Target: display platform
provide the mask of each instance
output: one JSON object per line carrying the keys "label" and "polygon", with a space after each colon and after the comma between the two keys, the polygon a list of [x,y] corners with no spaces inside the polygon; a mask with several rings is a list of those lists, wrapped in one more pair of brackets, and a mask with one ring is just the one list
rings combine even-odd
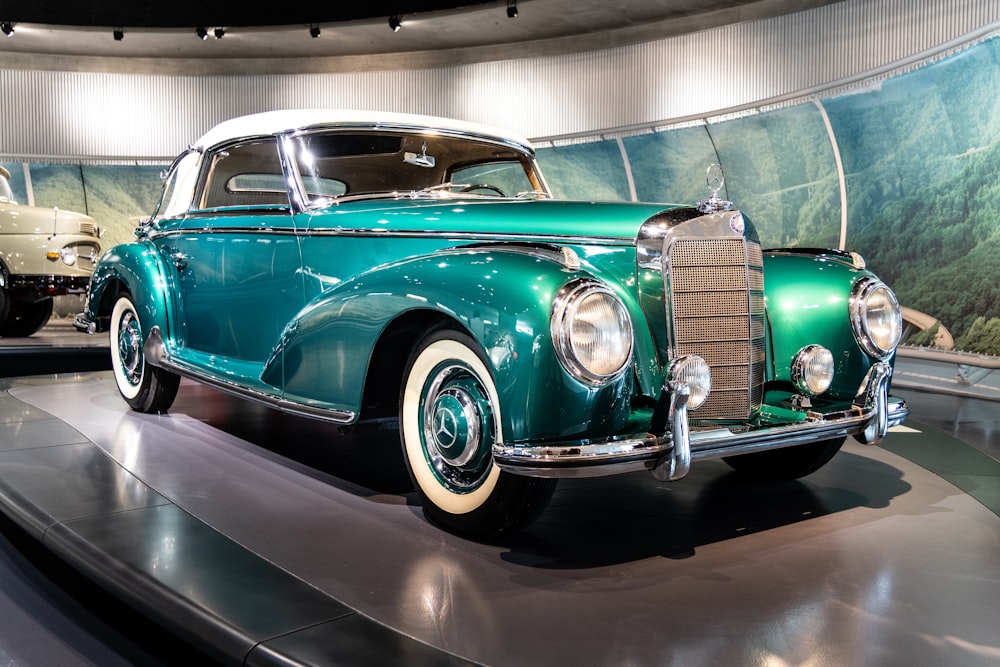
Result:
{"label": "display platform", "polygon": [[[825,468],[800,481],[777,484],[743,483],[722,462],[699,462],[685,480],[663,484],[645,473],[561,482],[550,506],[536,523],[497,544],[479,544],[451,536],[425,521],[408,481],[392,423],[342,434],[328,424],[294,418],[185,380],[169,415],[143,415],[128,411],[107,371],[5,379],[0,386],[0,505],[14,522],[105,589],[221,663],[256,665],[542,665],[763,664],[996,665],[1000,657],[1000,463],[962,440],[961,430],[921,421],[921,411],[941,417],[938,396],[914,394],[912,418],[879,448],[850,442]],[[996,439],[996,416],[986,416],[987,438]]]}

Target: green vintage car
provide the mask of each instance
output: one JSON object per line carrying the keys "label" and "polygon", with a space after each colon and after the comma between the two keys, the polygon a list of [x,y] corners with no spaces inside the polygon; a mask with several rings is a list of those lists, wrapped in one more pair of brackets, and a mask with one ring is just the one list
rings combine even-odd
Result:
{"label": "green vintage car", "polygon": [[523,526],[543,509],[559,477],[599,476],[646,468],[659,480],[680,480],[695,460],[722,458],[739,471],[766,478],[796,478],[818,469],[837,452],[847,435],[874,444],[909,413],[904,402],[889,396],[893,357],[901,332],[900,310],[892,291],[868,270],[858,255],[827,250],[762,250],[750,221],[714,193],[697,207],[553,200],[527,141],[511,133],[454,121],[419,116],[317,110],[272,112],[222,122],[176,159],[167,177],[161,202],[134,242],[111,249],[98,262],[77,327],[88,332],[110,331],[114,375],[123,398],[138,412],[166,411],[183,375],[287,412],[351,426],[398,417],[402,452],[428,518],[453,532],[481,539]]}
{"label": "green vintage car", "polygon": [[47,324],[53,309],[53,297],[72,293],[79,294],[85,290],[100,251],[98,225],[92,217],[76,212],[18,204],[9,184],[11,174],[0,165],[0,337],[28,337]]}

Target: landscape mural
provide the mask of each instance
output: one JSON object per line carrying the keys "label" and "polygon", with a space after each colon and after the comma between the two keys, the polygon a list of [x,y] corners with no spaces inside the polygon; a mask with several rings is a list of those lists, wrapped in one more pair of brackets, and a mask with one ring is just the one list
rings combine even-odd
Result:
{"label": "landscape mural", "polygon": [[[957,349],[1000,356],[1000,101],[1000,39],[993,37],[901,73],[813,99],[679,127],[538,146],[538,157],[550,186],[558,196],[589,200],[630,200],[653,201],[689,204],[708,196],[704,170],[715,161],[724,167],[727,182],[720,195],[732,200],[754,221],[765,247],[843,247],[863,254],[870,267],[893,287],[903,305],[934,317],[953,335]],[[34,204],[83,211],[95,217],[104,229],[103,246],[129,240],[139,219],[149,214],[159,195],[161,165],[32,164],[28,165]],[[23,164],[1,161],[11,171],[14,193],[23,204],[29,201]],[[932,345],[936,330],[913,333],[907,343]],[[846,228],[843,222],[837,146],[846,184]]]}

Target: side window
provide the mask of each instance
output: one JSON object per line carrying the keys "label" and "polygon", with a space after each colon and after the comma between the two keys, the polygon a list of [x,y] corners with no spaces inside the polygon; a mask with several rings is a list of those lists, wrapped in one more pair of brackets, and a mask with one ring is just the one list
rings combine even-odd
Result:
{"label": "side window", "polygon": [[287,189],[281,167],[276,140],[268,139],[232,145],[208,155],[209,165],[201,190],[198,208],[206,209],[224,207],[265,206],[276,206],[287,207],[289,202]]}

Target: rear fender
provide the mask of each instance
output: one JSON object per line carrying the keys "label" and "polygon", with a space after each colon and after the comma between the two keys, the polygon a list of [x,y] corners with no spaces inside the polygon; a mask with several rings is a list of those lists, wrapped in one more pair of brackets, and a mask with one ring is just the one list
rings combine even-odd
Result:
{"label": "rear fender", "polygon": [[121,292],[127,291],[132,297],[145,339],[153,327],[159,327],[165,340],[169,340],[169,322],[171,310],[164,288],[168,278],[158,252],[149,244],[138,242],[115,246],[102,256],[92,275],[89,286],[85,315],[89,320],[97,325],[96,331],[107,331],[111,312]]}

